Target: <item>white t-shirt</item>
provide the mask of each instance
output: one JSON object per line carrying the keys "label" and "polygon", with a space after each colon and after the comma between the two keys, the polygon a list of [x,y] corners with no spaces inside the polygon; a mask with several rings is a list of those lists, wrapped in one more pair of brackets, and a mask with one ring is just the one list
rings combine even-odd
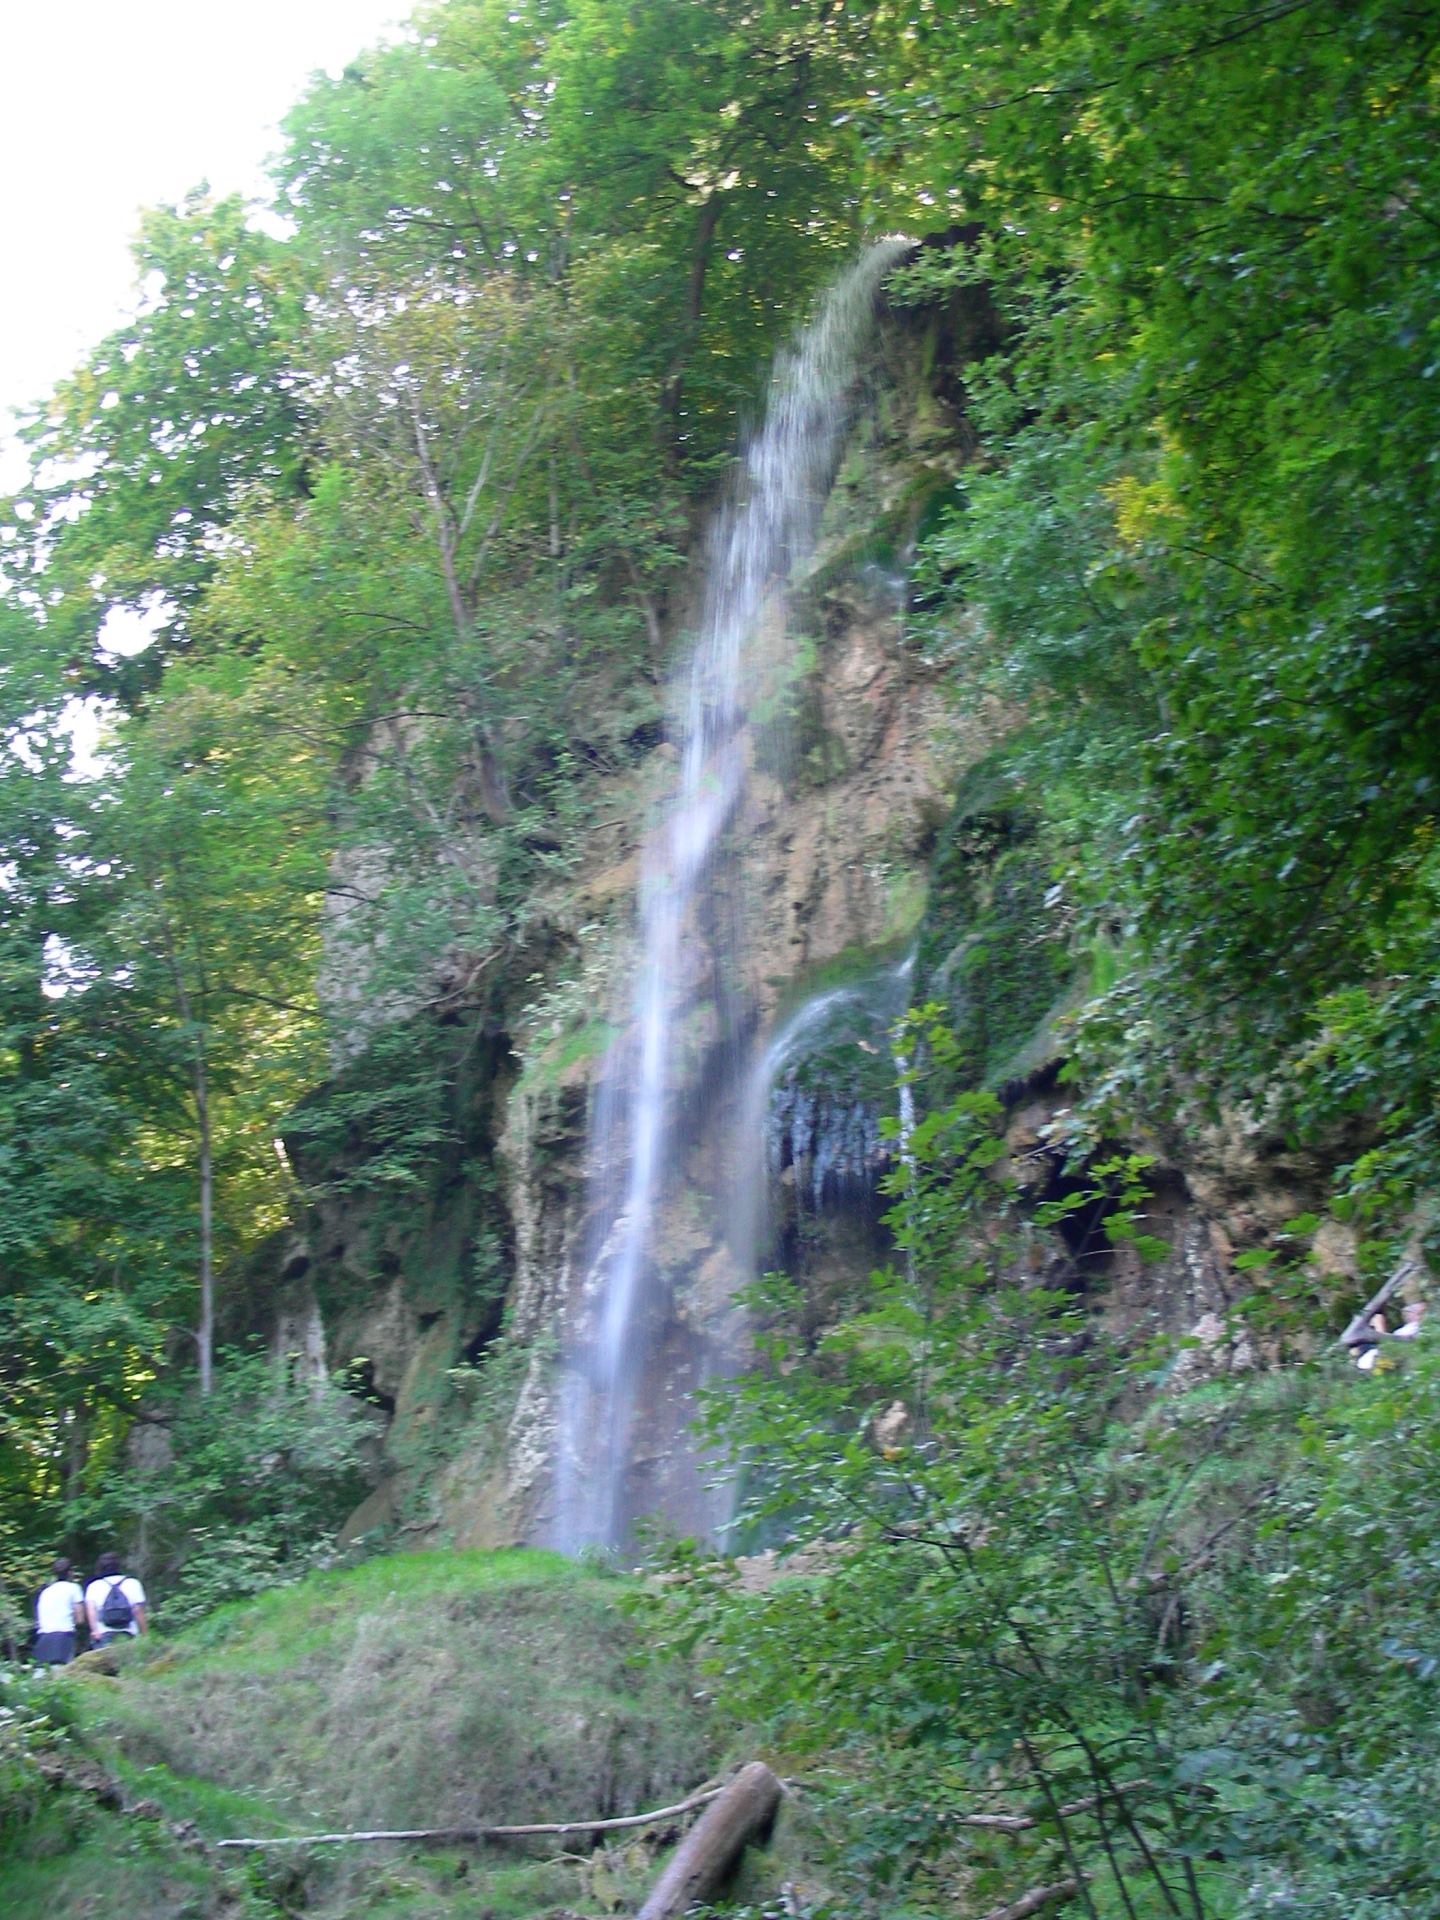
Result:
{"label": "white t-shirt", "polygon": [[49,1584],[40,1593],[36,1602],[36,1631],[41,1634],[71,1632],[75,1631],[75,1611],[83,1602],[82,1588],[75,1582],[70,1580],[59,1580]]}
{"label": "white t-shirt", "polygon": [[[85,1600],[94,1611],[100,1634],[124,1632],[137,1635],[139,1631],[138,1623],[133,1619],[133,1609],[146,1603],[145,1592],[140,1582],[132,1576],[110,1576],[106,1575],[91,1581],[85,1592]],[[122,1593],[129,1600],[132,1610],[132,1618],[128,1628],[107,1628],[101,1616],[104,1604],[117,1579]]]}

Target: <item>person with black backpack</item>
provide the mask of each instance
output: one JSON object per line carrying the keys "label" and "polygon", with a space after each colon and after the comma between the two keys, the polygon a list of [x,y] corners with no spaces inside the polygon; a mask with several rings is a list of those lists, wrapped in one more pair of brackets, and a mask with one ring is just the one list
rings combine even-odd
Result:
{"label": "person with black backpack", "polygon": [[98,1558],[96,1575],[85,1591],[85,1603],[92,1647],[99,1647],[123,1635],[135,1637],[147,1630],[145,1590],[139,1580],[122,1572],[119,1556],[111,1550]]}

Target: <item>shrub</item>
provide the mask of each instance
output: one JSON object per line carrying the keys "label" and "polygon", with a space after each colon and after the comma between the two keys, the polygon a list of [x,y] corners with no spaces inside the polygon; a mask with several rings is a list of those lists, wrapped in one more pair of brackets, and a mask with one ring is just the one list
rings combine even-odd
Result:
{"label": "shrub", "polygon": [[76,1503],[72,1515],[77,1531],[133,1541],[136,1561],[157,1592],[157,1621],[169,1629],[183,1626],[220,1604],[295,1578],[335,1557],[334,1534],[365,1489],[368,1420],[356,1402],[328,1381],[301,1378],[286,1365],[261,1356],[230,1354],[217,1369],[214,1391],[201,1401],[189,1386],[152,1410],[169,1439],[156,1458],[128,1467]]}

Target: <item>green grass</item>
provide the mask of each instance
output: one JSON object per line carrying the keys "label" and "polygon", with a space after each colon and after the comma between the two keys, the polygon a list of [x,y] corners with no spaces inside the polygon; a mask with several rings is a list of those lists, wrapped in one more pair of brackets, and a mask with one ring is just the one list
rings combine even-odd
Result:
{"label": "green grass", "polygon": [[55,1683],[76,1743],[122,1781],[131,1797],[155,1802],[162,1818],[145,1822],[98,1813],[70,1794],[45,1813],[67,1816],[75,1831],[33,1822],[0,1869],[0,1911],[57,1920],[87,1913],[97,1822],[118,1854],[147,1853],[158,1891],[152,1899],[131,1889],[119,1902],[131,1920],[172,1920],[208,1914],[230,1884],[252,1889],[263,1913],[300,1908],[333,1919],[486,1913],[507,1920],[579,1904],[583,1878],[562,1842],[456,1849],[330,1847],[246,1857],[244,1870],[165,1843],[173,1825],[188,1822],[206,1840],[380,1827],[423,1827],[608,1817],[676,1799],[706,1776],[714,1762],[708,1729],[683,1671],[641,1661],[636,1630],[621,1604],[628,1581],[536,1550],[390,1555],[224,1607],[171,1641],[157,1636],[137,1650],[116,1679],[68,1675]]}
{"label": "green grass", "polygon": [[212,1920],[273,1920],[270,1902],[254,1897],[244,1870],[220,1871],[202,1855],[182,1848],[156,1823],[125,1820],[74,1803],[55,1807],[8,1844],[0,1869],[0,1904],[8,1920],[105,1920],[105,1916],[123,1913],[133,1920]]}
{"label": "green grass", "polygon": [[217,1608],[202,1622],[177,1637],[150,1641],[138,1673],[152,1679],[200,1665],[209,1671],[229,1663],[251,1667],[259,1658],[275,1657],[284,1665],[300,1646],[327,1644],[342,1616],[431,1597],[507,1590],[518,1585],[542,1584],[556,1588],[594,1583],[595,1574],[559,1556],[535,1548],[500,1551],[398,1553],[378,1557],[354,1567],[313,1574],[302,1582]]}

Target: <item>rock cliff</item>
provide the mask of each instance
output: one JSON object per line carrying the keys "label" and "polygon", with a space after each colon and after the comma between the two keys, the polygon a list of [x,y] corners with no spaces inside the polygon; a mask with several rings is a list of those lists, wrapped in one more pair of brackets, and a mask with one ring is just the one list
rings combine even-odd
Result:
{"label": "rock cliff", "polygon": [[[1003,744],[1012,717],[982,705],[958,712],[906,636],[907,562],[929,505],[976,450],[965,420],[959,358],[986,347],[988,317],[973,295],[886,325],[805,577],[791,582],[788,631],[751,696],[746,800],[730,828],[732,908],[748,929],[735,978],[715,984],[739,1018],[685,1037],[684,1096],[696,1113],[682,1183],[654,1232],[655,1254],[677,1311],[648,1400],[654,1473],[662,1475],[701,1337],[725,1325],[738,1274],[724,1227],[736,1190],[735,1139],[753,1134],[759,1252],[801,1278],[817,1323],[884,1251],[877,1116],[893,1102],[887,1025],[906,998],[943,1000],[958,1028],[972,1081],[997,1087],[1006,1103],[1009,1163],[1024,1190],[1051,1198],[1084,1173],[1063,1142],[1063,1010],[1081,982],[1047,900],[1044,859],[1004,775]],[[485,973],[460,1065],[444,1079],[444,1123],[418,1182],[397,1198],[352,1177],[376,1151],[363,1119],[319,1144],[300,1114],[289,1147],[309,1196],[307,1232],[270,1259],[250,1290],[273,1342],[312,1369],[342,1370],[385,1430],[380,1481],[348,1531],[393,1530],[410,1544],[494,1545],[543,1536],[551,1510],[558,1357],[586,1275],[586,1134],[605,1051],[628,1015],[640,849],[670,775],[675,748],[657,739],[627,767],[597,770],[582,860],[531,907],[527,940]],[[1035,1276],[1090,1292],[1108,1315],[1206,1332],[1225,1305],[1227,1264],[1256,1210],[1296,1209],[1293,1179],[1281,1197],[1254,1154],[1245,1173],[1145,1142],[1156,1153],[1151,1226],[1172,1251],[1150,1267],[1105,1242],[1099,1211],[1033,1241]],[[337,1058],[337,1085],[356,1091],[386,1072],[376,1032],[422,1052],[453,1014],[452,979],[377,1007],[365,997],[362,959],[337,948],[327,973],[333,1000],[355,1018],[355,1044]],[[777,1047],[753,1113],[712,1097],[706,1063],[722,1043],[763,1053]],[[462,928],[449,972],[467,978]]]}
{"label": "rock cliff", "polygon": [[[385,1432],[382,1479],[350,1530],[397,1529],[406,1540],[486,1544],[535,1536],[545,1522],[553,1428],[556,1358],[587,1232],[584,1155],[587,1123],[606,1046],[628,1013],[639,852],[675,754],[658,739],[631,766],[597,773],[583,859],[534,907],[529,944],[488,975],[473,1043],[444,1091],[444,1122],[418,1185],[397,1199],[364,1173],[376,1153],[362,1091],[394,1069],[376,1034],[429,1045],[445,995],[429,984],[367,996],[366,964],[339,915],[322,986],[351,1035],[336,1053],[336,1083],[360,1118],[320,1136],[299,1113],[287,1144],[308,1196],[308,1227],[256,1266],[246,1296],[276,1346],[314,1370],[338,1370],[374,1405]],[[904,636],[905,564],[926,504],[967,453],[963,420],[932,368],[951,363],[953,315],[886,327],[804,579],[791,581],[789,631],[751,700],[747,801],[730,828],[736,903],[750,930],[731,995],[755,1044],[809,994],[895,963],[925,913],[930,859],[961,773],[985,751],[988,720],[955,713]],[[665,1273],[692,1324],[723,1319],[736,1278],[720,1233],[734,1113],[717,1111],[698,1129],[686,1170],[689,1204],[672,1208],[656,1236]],[[807,1246],[830,1234],[836,1259],[870,1257],[874,1208],[866,1197],[863,1253],[842,1252],[855,1237],[844,1220],[808,1231]],[[700,1100],[709,1035],[686,1038]],[[463,930],[448,966],[464,976]],[[479,844],[464,857],[485,868]]]}

